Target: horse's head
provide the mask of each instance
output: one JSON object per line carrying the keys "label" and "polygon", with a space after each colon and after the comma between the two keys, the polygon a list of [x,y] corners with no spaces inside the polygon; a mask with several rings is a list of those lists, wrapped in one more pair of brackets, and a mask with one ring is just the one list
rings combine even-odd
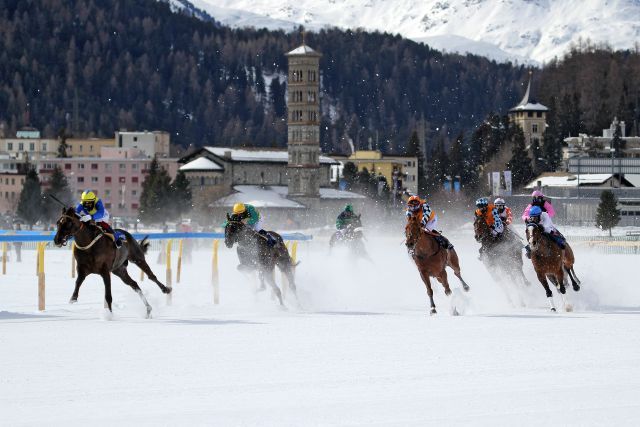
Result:
{"label": "horse's head", "polygon": [[421,234],[421,230],[422,230],[419,218],[415,215],[413,215],[408,217],[407,224],[405,228],[405,233],[406,243],[407,247],[411,248],[415,247],[416,244]]}
{"label": "horse's head", "polygon": [[540,243],[542,235],[542,231],[541,227],[537,224],[532,222],[528,222],[526,227],[526,231],[527,239],[529,246],[532,251],[536,249]]}
{"label": "horse's head", "polygon": [[227,248],[231,248],[234,244],[239,242],[239,240],[241,233],[245,228],[245,224],[239,219],[235,216],[230,216],[227,212],[227,221],[225,227],[225,244]]}
{"label": "horse's head", "polygon": [[59,247],[65,245],[70,237],[74,235],[82,226],[78,216],[73,208],[62,208],[62,213],[56,224],[57,224],[57,230],[54,239],[54,244]]}

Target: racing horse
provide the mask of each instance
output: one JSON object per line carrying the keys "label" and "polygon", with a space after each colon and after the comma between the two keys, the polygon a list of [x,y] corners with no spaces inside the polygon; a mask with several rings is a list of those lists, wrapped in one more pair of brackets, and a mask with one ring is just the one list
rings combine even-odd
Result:
{"label": "racing horse", "polygon": [[90,274],[98,274],[102,277],[105,288],[105,299],[109,312],[112,312],[111,273],[117,276],[137,293],[145,305],[147,318],[151,317],[152,308],[143,294],[139,286],[130,276],[127,271],[129,261],[136,265],[166,294],[171,293],[171,289],[161,283],[150,268],[145,259],[145,255],[149,245],[146,237],[139,242],[135,240],[131,234],[121,229],[117,229],[126,239],[120,248],[116,248],[112,239],[103,229],[91,222],[81,222],[74,209],[71,207],[62,209],[62,214],[57,223],[57,229],[54,239],[54,244],[59,247],[66,245],[69,238],[73,237],[75,241],[74,256],[76,260],[77,277],[70,303],[77,302],[80,287],[85,279]]}
{"label": "racing horse", "polygon": [[474,233],[476,241],[481,244],[480,252],[482,261],[490,272],[496,271],[502,273],[506,277],[510,277],[515,274],[518,279],[526,286],[530,286],[530,283],[525,276],[523,272],[522,245],[518,237],[507,226],[501,235],[497,237],[493,237],[491,233],[491,228],[486,222],[482,216],[476,216],[474,223]]}
{"label": "racing horse", "polygon": [[238,244],[237,252],[242,266],[250,269],[257,268],[262,290],[265,281],[269,284],[279,301],[280,305],[284,306],[282,294],[275,281],[274,269],[276,265],[286,276],[290,287],[295,295],[296,289],[294,269],[297,264],[292,260],[281,236],[277,233],[271,231],[267,232],[276,240],[275,246],[270,244],[267,237],[248,226],[240,219],[227,213],[227,221],[225,227],[225,244],[227,248],[232,248],[234,244]]}
{"label": "racing horse", "polygon": [[366,250],[364,243],[364,235],[362,229],[362,224],[360,215],[356,215],[351,223],[347,224],[343,230],[338,230],[334,233],[332,235],[329,241],[330,252],[335,247],[339,245],[347,246],[354,258],[363,258],[372,261]]}
{"label": "racing horse", "polygon": [[547,279],[557,288],[562,298],[564,307],[566,311],[571,311],[572,307],[566,303],[565,297],[567,281],[567,276],[571,281],[574,292],[580,290],[580,281],[577,277],[573,267],[575,259],[572,249],[566,241],[564,251],[544,233],[542,227],[534,223],[528,223],[526,229],[526,235],[531,251],[531,260],[538,279],[545,290],[551,311],[555,312],[556,310],[553,300],[552,293],[549,287]]}
{"label": "racing horse", "polygon": [[[448,282],[446,268],[447,266],[451,268],[460,281],[465,292],[469,291],[469,287],[463,279],[461,275],[458,256],[454,249],[445,249],[438,243],[433,235],[424,230],[421,225],[420,221],[417,217],[411,216],[408,220],[405,230],[405,243],[414,262],[426,287],[431,306],[430,315],[436,314],[436,307],[433,298],[433,289],[430,281],[430,277],[434,277],[441,283],[444,288],[446,296],[452,293]],[[453,314],[457,314],[454,307]]]}

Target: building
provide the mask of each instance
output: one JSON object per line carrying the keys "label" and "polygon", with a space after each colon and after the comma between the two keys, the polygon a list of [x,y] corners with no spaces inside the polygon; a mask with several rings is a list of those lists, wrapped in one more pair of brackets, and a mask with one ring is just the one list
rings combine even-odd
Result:
{"label": "building", "polygon": [[518,105],[509,110],[508,116],[510,121],[520,127],[523,131],[525,138],[525,142],[528,148],[536,142],[541,145],[543,136],[546,126],[546,115],[549,110],[547,107],[539,103],[533,99],[531,89],[531,73],[524,97]]}
{"label": "building", "polygon": [[26,128],[17,132],[15,138],[4,138],[0,139],[0,153],[5,154],[13,158],[24,161],[29,160],[37,160],[50,157],[55,157],[58,153],[59,140],[55,139],[42,139],[38,130],[31,128]]}
{"label": "building", "polygon": [[320,168],[320,123],[319,100],[319,60],[322,55],[303,43],[302,45],[286,54],[288,58],[288,116],[288,195],[292,198],[319,198],[320,194],[319,189],[321,185]]}
{"label": "building", "polygon": [[[66,176],[73,195],[78,198],[84,190],[89,189],[95,191],[102,200],[112,216],[135,218],[138,214],[139,202],[142,189],[142,185],[150,166],[151,160],[146,153],[134,148],[127,148],[103,147],[100,157],[89,157],[55,158],[41,160],[37,164],[39,174],[44,186],[48,184],[49,177],[55,167],[59,166]],[[176,176],[178,168],[177,159],[163,159],[158,159],[160,166],[165,168],[172,179]]]}
{"label": "building", "polygon": [[115,147],[115,138],[68,138],[66,141],[67,147],[66,154],[70,157],[100,157],[102,148],[105,147]]}
{"label": "building", "polygon": [[147,154],[149,157],[168,158],[170,154],[170,133],[163,131],[116,131],[115,136],[116,146],[120,148],[135,148],[140,150]]}
{"label": "building", "polygon": [[413,156],[383,155],[379,150],[357,150],[349,156],[332,155],[333,158],[341,163],[332,167],[332,182],[337,182],[342,174],[342,170],[347,161],[356,165],[359,172],[365,169],[369,172],[384,176],[389,186],[393,188],[396,183],[396,192],[402,192],[406,190],[412,194],[418,194],[418,172],[417,157]]}
{"label": "building", "polygon": [[26,177],[26,173],[14,173],[0,172],[0,214],[10,213],[15,212],[24,183]]}

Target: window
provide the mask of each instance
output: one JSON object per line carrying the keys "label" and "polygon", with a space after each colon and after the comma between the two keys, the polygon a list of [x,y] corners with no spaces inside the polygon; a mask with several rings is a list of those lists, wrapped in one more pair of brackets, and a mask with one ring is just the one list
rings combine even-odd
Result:
{"label": "window", "polygon": [[529,117],[533,117],[533,112],[529,111],[528,113],[527,111],[527,116]]}
{"label": "window", "polygon": [[93,176],[95,177],[91,177],[91,182],[94,183],[98,183],[98,177]]}
{"label": "window", "polygon": [[137,190],[132,190],[131,192],[132,196],[137,196]]}
{"label": "window", "polygon": [[98,164],[92,163],[91,165],[91,169],[93,170],[97,170],[98,168]]}
{"label": "window", "polygon": [[23,151],[24,149],[24,143],[19,143],[18,146],[18,151]]}
{"label": "window", "polygon": [[106,176],[105,179],[105,183],[111,183],[111,178],[110,176]]}
{"label": "window", "polygon": [[66,170],[70,170],[71,168],[71,164],[67,163],[64,165],[64,169]]}
{"label": "window", "polygon": [[131,166],[132,170],[138,170],[138,166],[140,166],[136,163],[133,163]]}
{"label": "window", "polygon": [[78,163],[78,169],[83,169],[85,168],[85,164],[83,163]]}
{"label": "window", "polygon": [[536,116],[538,117],[542,117],[542,112],[537,112]]}
{"label": "window", "polygon": [[138,203],[132,203],[131,208],[133,210],[137,210],[139,206]]}
{"label": "window", "polygon": [[83,150],[83,146],[81,143],[79,146],[79,152],[82,152]]}
{"label": "window", "polygon": [[46,152],[47,150],[47,143],[42,143],[42,151]]}
{"label": "window", "polygon": [[11,180],[11,184],[14,185],[15,185],[15,180],[13,177]]}
{"label": "window", "polygon": [[84,183],[84,177],[77,177],[77,182],[80,183]]}
{"label": "window", "polygon": [[126,183],[126,177],[119,177],[119,183]]}
{"label": "window", "polygon": [[93,145],[90,145],[90,152],[93,152]]}
{"label": "window", "polygon": [[136,176],[135,176],[133,177],[132,178],[132,183],[138,183],[138,179],[140,179]]}
{"label": "window", "polygon": [[138,140],[138,139],[135,135],[133,138],[134,143],[135,142],[139,141]]}
{"label": "window", "polygon": [[126,164],[122,163],[120,163],[119,166],[120,171],[122,171],[126,170]]}
{"label": "window", "polygon": [[105,168],[105,171],[110,172],[112,171],[112,167],[111,163],[106,163],[104,164]]}
{"label": "window", "polygon": [[109,204],[108,202],[104,204],[106,209],[111,209],[112,206],[110,202]]}
{"label": "window", "polygon": [[537,134],[538,132],[538,124],[534,124],[536,123],[532,124],[532,133]]}
{"label": "window", "polygon": [[35,151],[35,142],[34,144],[33,142],[29,144],[29,150],[31,151]]}
{"label": "window", "polygon": [[13,149],[13,143],[7,143],[7,149],[8,151],[12,151]]}

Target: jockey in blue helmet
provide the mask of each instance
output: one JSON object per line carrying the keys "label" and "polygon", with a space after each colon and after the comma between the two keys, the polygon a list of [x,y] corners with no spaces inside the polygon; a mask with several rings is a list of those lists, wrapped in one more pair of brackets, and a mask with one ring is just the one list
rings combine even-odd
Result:
{"label": "jockey in blue helmet", "polygon": [[[544,233],[552,239],[560,248],[564,250],[566,241],[563,235],[557,230],[552,221],[551,216],[540,207],[533,205],[529,211],[529,217],[527,222],[536,224],[543,229]],[[528,258],[530,258],[530,254],[531,252],[528,244],[525,249]]]}

